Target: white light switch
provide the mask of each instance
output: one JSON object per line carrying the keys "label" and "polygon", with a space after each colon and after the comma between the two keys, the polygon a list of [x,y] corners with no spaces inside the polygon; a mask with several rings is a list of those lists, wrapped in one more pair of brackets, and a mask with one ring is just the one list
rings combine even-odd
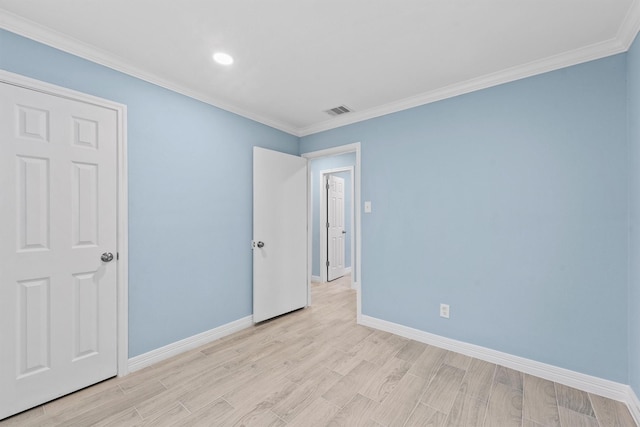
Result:
{"label": "white light switch", "polygon": [[370,213],[372,212],[372,208],[371,201],[365,201],[364,204],[364,212],[366,213]]}

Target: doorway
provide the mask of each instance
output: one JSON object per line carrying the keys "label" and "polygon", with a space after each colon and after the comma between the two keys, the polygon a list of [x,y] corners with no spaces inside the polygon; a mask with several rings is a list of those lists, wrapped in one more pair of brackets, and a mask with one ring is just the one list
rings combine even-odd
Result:
{"label": "doorway", "polygon": [[[357,291],[357,319],[360,323],[361,313],[361,235],[361,152],[360,142],[302,154],[302,156],[312,161],[349,154],[353,154],[353,160],[351,164],[343,166],[353,168],[352,176],[353,198],[353,214],[352,239],[353,255],[351,261],[352,270],[351,273],[351,286]],[[309,186],[309,224],[316,224],[320,225],[318,219],[312,217],[312,211],[313,195],[315,191],[316,195],[320,190],[319,178],[312,175],[312,167],[310,167],[308,180]],[[314,227],[309,227],[309,237],[308,264],[312,266],[315,258],[319,265],[318,253],[323,251],[318,250],[314,258],[313,241]],[[308,305],[311,305],[311,289],[308,293],[309,297]],[[312,278],[310,269],[308,281],[310,286]],[[317,281],[321,279],[322,273],[314,277]],[[317,240],[319,240],[320,227],[318,227],[318,235]]]}

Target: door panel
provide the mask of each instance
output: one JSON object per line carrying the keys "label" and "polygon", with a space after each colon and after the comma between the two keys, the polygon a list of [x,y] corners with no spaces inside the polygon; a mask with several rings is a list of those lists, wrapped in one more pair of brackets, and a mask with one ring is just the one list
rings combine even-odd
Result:
{"label": "door panel", "polygon": [[74,343],[73,360],[75,361],[81,358],[96,355],[98,352],[98,344],[100,336],[99,327],[99,317],[100,295],[99,291],[101,286],[100,279],[96,277],[96,272],[91,272],[87,273],[74,274],[73,305],[74,316],[73,317],[73,331]]}
{"label": "door panel", "polygon": [[307,306],[307,262],[307,159],[257,147],[254,147],[253,186],[253,225],[254,244],[253,253],[253,319],[255,323]]}
{"label": "door panel", "polygon": [[116,233],[117,113],[113,110],[0,82],[0,257],[3,261],[0,271],[0,419],[113,376],[117,373],[116,263],[103,263],[99,256],[104,252],[116,252]]}
{"label": "door panel", "polygon": [[26,251],[43,250],[49,249],[49,198],[48,189],[50,185],[49,180],[49,159],[36,158],[23,156],[16,156],[16,169],[17,173],[16,184],[16,192],[18,213],[16,226],[18,233],[18,245],[17,250],[22,252]]}
{"label": "door panel", "polygon": [[18,320],[16,324],[16,349],[18,354],[17,359],[17,377],[22,378],[50,368],[50,354],[49,350],[51,338],[50,333],[50,282],[48,278],[18,281]]}
{"label": "door panel", "polygon": [[98,246],[98,226],[99,222],[98,211],[98,164],[92,164],[80,163],[72,162],[72,208],[71,212],[72,218],[72,244],[75,249],[84,246]]}

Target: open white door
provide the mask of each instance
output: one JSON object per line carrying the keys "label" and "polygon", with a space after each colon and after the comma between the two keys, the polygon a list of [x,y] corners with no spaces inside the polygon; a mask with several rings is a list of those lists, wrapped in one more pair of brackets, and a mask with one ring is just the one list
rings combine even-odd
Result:
{"label": "open white door", "polygon": [[307,252],[307,159],[258,147],[254,147],[253,156],[253,321],[257,323],[306,306],[308,285]]}
{"label": "open white door", "polygon": [[117,217],[117,114],[113,110],[0,82],[0,267],[0,419],[116,375],[117,371],[117,286],[116,273]]}
{"label": "open white door", "polygon": [[328,282],[334,280],[345,275],[346,271],[345,264],[345,237],[346,233],[345,226],[345,183],[344,179],[333,175],[328,175],[326,188],[327,192],[327,271]]}

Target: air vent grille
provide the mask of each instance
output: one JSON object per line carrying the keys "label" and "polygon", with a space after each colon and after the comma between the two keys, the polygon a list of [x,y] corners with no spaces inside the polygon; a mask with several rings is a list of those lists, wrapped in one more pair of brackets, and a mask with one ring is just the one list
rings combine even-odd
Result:
{"label": "air vent grille", "polygon": [[336,116],[351,112],[353,111],[348,107],[344,105],[340,105],[342,106],[335,107],[324,111],[331,116]]}

